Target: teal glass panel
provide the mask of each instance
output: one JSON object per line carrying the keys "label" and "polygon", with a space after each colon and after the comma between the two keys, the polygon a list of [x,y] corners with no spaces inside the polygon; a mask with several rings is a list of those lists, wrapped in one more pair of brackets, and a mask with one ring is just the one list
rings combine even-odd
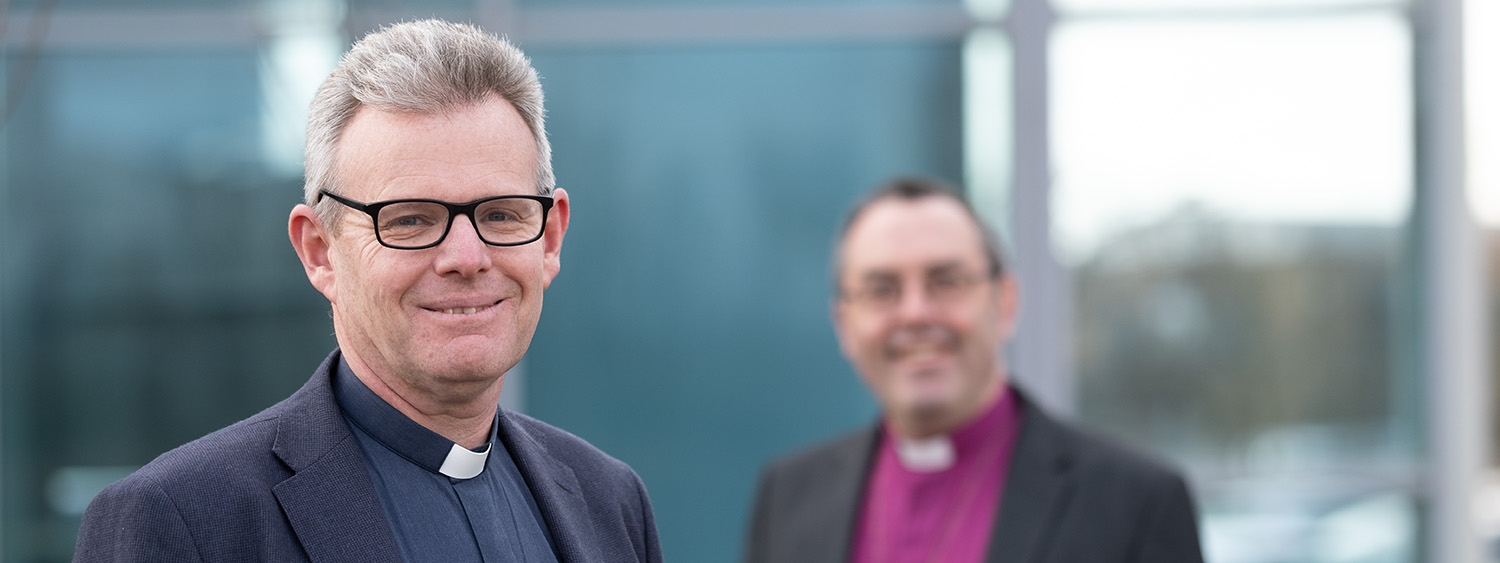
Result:
{"label": "teal glass panel", "polygon": [[558,183],[571,194],[574,214],[564,247],[561,275],[549,290],[542,320],[526,362],[527,408],[532,414],[574,432],[637,468],[651,493],[666,554],[678,561],[736,561],[756,474],[763,462],[875,419],[874,403],[840,355],[829,319],[829,256],[835,231],[851,202],[893,173],[924,173],[962,180],[960,47],[959,43],[613,50],[532,50],[547,91]]}
{"label": "teal glass panel", "polygon": [[[3,560],[13,562],[68,562],[82,509],[98,489],[163,452],[269,406],[298,388],[333,345],[326,301],[310,287],[286,238],[286,216],[300,198],[300,171],[276,172],[262,158],[261,112],[265,110],[255,50],[183,52],[71,52],[43,56],[25,85],[25,94],[4,131],[0,216],[3,339],[0,343],[0,427],[3,431]],[[6,76],[18,77],[13,60]]]}
{"label": "teal glass panel", "polygon": [[624,0],[518,0],[519,5],[527,9],[570,8],[591,7],[615,9],[624,6],[635,8],[682,8],[745,7],[806,6],[811,5],[865,7],[887,5],[911,6],[916,5],[952,5],[961,4],[964,0]]}
{"label": "teal glass panel", "polygon": [[[8,0],[9,8],[17,11],[29,18],[33,11],[40,9],[43,13],[56,14],[66,17],[73,13],[99,10],[125,13],[181,11],[203,13],[252,9],[282,3],[294,3],[300,0]],[[458,0],[440,0],[445,2],[460,1]]]}
{"label": "teal glass panel", "polygon": [[[201,10],[206,9],[238,8],[246,5],[246,0],[130,0],[122,2],[121,0],[9,0],[9,9],[21,10],[29,16],[32,10],[39,9],[54,13],[66,13],[72,10],[87,9],[144,10],[187,9]],[[262,0],[251,0],[257,2]]]}
{"label": "teal glass panel", "polygon": [[411,19],[427,17],[443,17],[463,21],[474,21],[474,11],[481,2],[474,0],[340,0],[351,14],[367,16],[382,16],[386,18],[397,17]]}

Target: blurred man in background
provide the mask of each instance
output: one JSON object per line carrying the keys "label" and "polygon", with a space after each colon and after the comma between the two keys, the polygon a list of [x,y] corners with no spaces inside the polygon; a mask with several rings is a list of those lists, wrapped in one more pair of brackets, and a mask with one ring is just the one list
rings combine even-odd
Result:
{"label": "blurred man in background", "polygon": [[330,302],[338,346],[301,390],[259,414],[169,452],[99,494],[86,512],[78,538],[76,561],[658,562],[662,559],[651,508],[643,484],[630,468],[564,431],[497,407],[504,377],[531,345],[546,289],[559,271],[561,246],[569,222],[569,195],[554,186],[538,76],[519,49],[474,27],[430,20],[394,25],[358,41],[319,90],[312,104],[307,142],[305,203],[292,210],[288,233],[310,281]]}
{"label": "blurred man in background", "polygon": [[883,408],[880,423],[773,463],[761,475],[745,553],[746,563],[905,563],[914,562],[1201,563],[1194,503],[1181,477],[1161,465],[1081,432],[1045,414],[1009,381],[1002,353],[1015,328],[1019,289],[1002,262],[998,241],[959,192],[943,184],[923,179],[900,179],[872,193],[852,210],[844,225],[836,256],[836,295],[831,310],[841,349]]}

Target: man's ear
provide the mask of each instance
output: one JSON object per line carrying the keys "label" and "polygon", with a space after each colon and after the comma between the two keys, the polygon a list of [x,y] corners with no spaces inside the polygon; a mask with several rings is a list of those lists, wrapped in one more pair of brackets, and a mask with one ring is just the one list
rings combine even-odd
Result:
{"label": "man's ear", "polygon": [[288,228],[290,240],[312,285],[332,303],[337,303],[337,290],[335,276],[331,258],[331,241],[328,233],[321,224],[312,208],[304,204],[299,204],[291,211]]}
{"label": "man's ear", "polygon": [[569,223],[570,213],[570,204],[568,195],[565,190],[559,188],[554,190],[552,195],[554,202],[548,216],[542,242],[544,246],[544,272],[543,287],[549,287],[552,281],[558,274],[560,270],[560,257],[562,245]]}
{"label": "man's ear", "polygon": [[829,309],[830,313],[830,317],[840,349],[846,358],[853,358],[848,345],[844,327],[848,312],[846,303],[836,295],[830,302]]}
{"label": "man's ear", "polygon": [[1020,312],[1019,280],[1009,273],[1002,273],[997,282],[997,294],[996,298],[998,333],[1007,341],[1014,337]]}

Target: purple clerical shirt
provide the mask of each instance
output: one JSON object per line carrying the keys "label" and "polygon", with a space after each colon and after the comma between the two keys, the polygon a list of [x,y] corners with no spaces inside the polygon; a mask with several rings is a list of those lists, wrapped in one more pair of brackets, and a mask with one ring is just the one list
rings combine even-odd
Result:
{"label": "purple clerical shirt", "polygon": [[945,469],[922,471],[909,469],[898,454],[896,441],[888,425],[883,428],[874,468],[866,486],[863,505],[852,546],[851,563],[981,563],[985,557],[1020,421],[1013,390],[1006,389],[988,411],[950,435],[954,463]]}

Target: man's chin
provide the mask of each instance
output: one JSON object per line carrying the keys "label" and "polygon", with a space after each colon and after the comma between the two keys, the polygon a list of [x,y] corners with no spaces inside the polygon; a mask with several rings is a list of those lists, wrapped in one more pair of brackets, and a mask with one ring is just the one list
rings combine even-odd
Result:
{"label": "man's chin", "polygon": [[497,379],[516,365],[498,358],[453,358],[448,361],[434,367],[434,373],[441,374],[444,379],[455,381],[476,381]]}
{"label": "man's chin", "polygon": [[457,367],[466,367],[480,371],[486,371],[496,369],[507,370],[519,362],[529,342],[516,343],[514,338],[508,335],[480,334],[469,334],[439,340],[429,361],[439,364],[447,364]]}
{"label": "man's chin", "polygon": [[904,410],[914,418],[927,419],[939,419],[946,418],[946,415],[955,409],[957,402],[954,398],[946,396],[926,396],[908,399],[905,403]]}
{"label": "man's chin", "polygon": [[508,357],[492,353],[474,353],[474,351],[455,351],[455,353],[432,356],[418,368],[429,374],[432,378],[452,383],[481,383],[495,380],[501,377],[517,363]]}

